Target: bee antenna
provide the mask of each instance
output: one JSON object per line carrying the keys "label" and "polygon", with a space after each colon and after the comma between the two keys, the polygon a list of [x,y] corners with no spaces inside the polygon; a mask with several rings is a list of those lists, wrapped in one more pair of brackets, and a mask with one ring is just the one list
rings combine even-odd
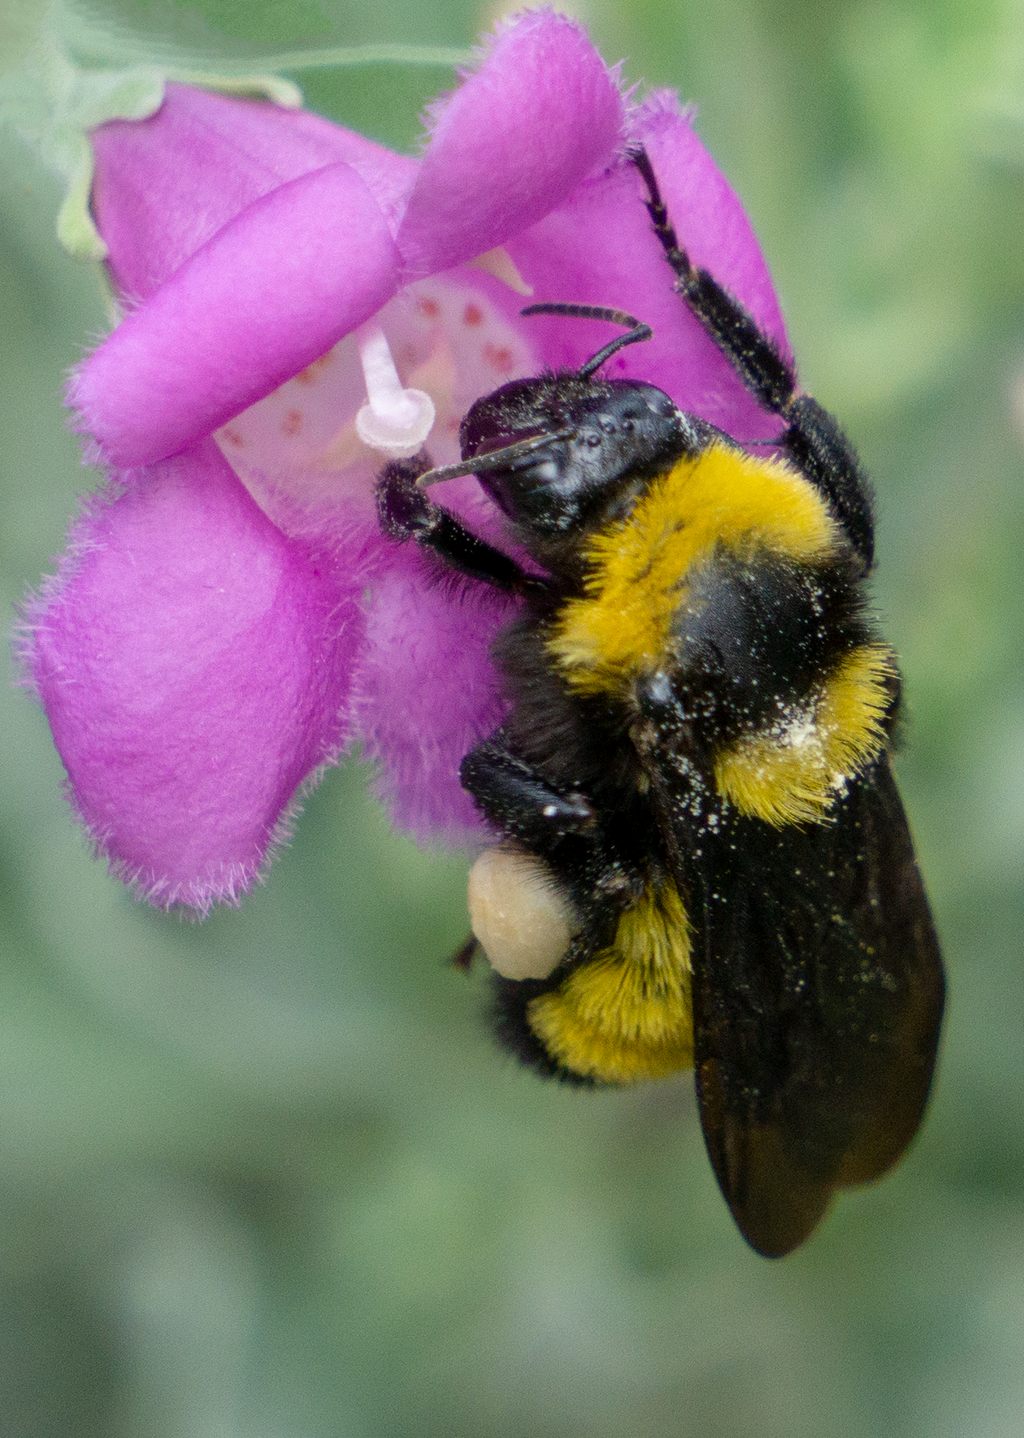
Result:
{"label": "bee antenna", "polygon": [[[598,320],[623,326],[629,331],[607,344],[586,362],[575,374],[578,379],[588,379],[607,359],[626,346],[651,339],[653,333],[650,326],[622,310],[583,304],[552,302],[529,305],[520,312],[524,317],[539,314],[548,314]],[[484,473],[499,468],[507,468],[553,442],[572,438],[576,431],[570,427],[546,432],[456,463],[428,470],[417,478],[416,486],[422,488],[464,475]]]}
{"label": "bee antenna", "polygon": [[518,460],[527,457],[536,451],[555,441],[572,438],[577,431],[571,427],[543,432],[529,438],[453,464],[428,470],[416,479],[416,485],[421,488],[450,479],[471,474],[477,475],[499,468],[508,468]]}
{"label": "bee antenna", "polygon": [[653,332],[649,326],[622,310],[590,305],[553,302],[533,304],[519,311],[523,317],[539,314],[548,314],[598,320],[620,325],[628,329],[629,333],[618,337],[602,348],[577,371],[576,378],[588,379],[607,359],[626,346],[651,339]]}

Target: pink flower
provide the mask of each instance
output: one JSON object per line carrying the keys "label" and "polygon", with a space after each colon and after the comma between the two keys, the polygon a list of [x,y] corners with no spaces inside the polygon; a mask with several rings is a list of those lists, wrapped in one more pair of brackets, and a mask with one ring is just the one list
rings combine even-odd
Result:
{"label": "pink flower", "polygon": [[[525,297],[620,306],[652,324],[655,339],[617,354],[608,372],[653,380],[683,405],[745,440],[771,436],[774,421],[758,409],[676,295],[624,153],[627,141],[644,141],[677,226],[697,262],[709,266],[783,345],[784,330],[763,259],[739,205],[670,95],[628,108],[606,66],[575,23],[548,11],[527,14],[499,32],[478,68],[432,115],[430,140],[420,161],[402,157],[313,115],[173,85],[151,120],[109,123],[94,133],[98,171],[92,204],[127,316],[76,374],[70,397],[92,453],[110,469],[107,489],[86,503],[59,573],[29,607],[28,670],[49,717],[77,812],[100,853],[152,903],[232,901],[259,873],[304,790],[356,740],[379,767],[379,788],[396,821],[419,836],[464,841],[479,821],[456,776],[461,755],[500,721],[501,705],[486,653],[510,608],[486,593],[456,599],[435,586],[420,555],[383,540],[373,523],[372,482],[383,458],[364,444],[355,416],[368,399],[362,360],[384,335],[403,384],[430,395],[437,415],[427,443],[435,464],[457,459],[457,423],[475,397],[546,366],[577,366],[608,337],[604,326],[556,317],[521,318]],[[473,478],[450,482],[446,502],[493,538],[501,522]]]}

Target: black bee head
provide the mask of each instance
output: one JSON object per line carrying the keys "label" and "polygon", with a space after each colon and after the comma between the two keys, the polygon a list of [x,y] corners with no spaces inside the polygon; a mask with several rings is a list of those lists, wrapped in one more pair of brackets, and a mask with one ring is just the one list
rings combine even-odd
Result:
{"label": "black bee head", "polygon": [[596,381],[572,373],[511,382],[474,404],[459,429],[463,460],[493,458],[477,470],[481,483],[511,520],[529,534],[554,537],[602,519],[632,482],[664,471],[682,455],[704,446],[695,421],[683,415],[667,394],[649,384],[630,381]]}

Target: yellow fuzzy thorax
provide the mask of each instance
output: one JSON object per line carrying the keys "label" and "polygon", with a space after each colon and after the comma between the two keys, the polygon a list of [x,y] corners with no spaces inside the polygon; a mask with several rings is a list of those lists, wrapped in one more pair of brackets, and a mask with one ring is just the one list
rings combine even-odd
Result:
{"label": "yellow fuzzy thorax", "polygon": [[528,1023],[551,1055],[570,1071],[609,1083],[628,1083],[665,1076],[693,1065],[689,923],[679,894],[670,882],[655,891],[649,889],[640,902],[621,916],[613,945],[573,972],[558,990],[534,999],[527,1008]]}
{"label": "yellow fuzzy thorax", "polygon": [[670,660],[672,621],[686,598],[686,576],[720,547],[745,559],[763,548],[797,562],[814,563],[827,559],[837,549],[838,528],[816,488],[781,461],[756,459],[718,442],[695,457],[682,459],[641,496],[627,520],[595,536],[588,549],[589,572],[584,597],[567,602],[546,645],[568,684],[579,693],[624,692],[634,676]]}
{"label": "yellow fuzzy thorax", "polygon": [[878,756],[886,740],[883,722],[889,701],[888,683],[896,674],[895,657],[885,645],[859,646],[846,655],[818,691],[805,702],[782,712],[772,725],[744,736],[714,759],[716,789],[742,814],[757,817],[774,826],[823,821],[852,778]]}

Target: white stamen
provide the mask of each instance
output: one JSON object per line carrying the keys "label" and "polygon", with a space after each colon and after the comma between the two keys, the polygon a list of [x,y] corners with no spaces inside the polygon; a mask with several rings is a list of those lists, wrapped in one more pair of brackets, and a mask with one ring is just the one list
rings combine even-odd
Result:
{"label": "white stamen", "polygon": [[394,458],[407,458],[417,453],[429,434],[435,419],[435,407],[429,395],[421,390],[403,388],[383,330],[375,321],[369,321],[357,331],[357,341],[369,400],[358,412],[355,419],[356,432],[363,443]]}

